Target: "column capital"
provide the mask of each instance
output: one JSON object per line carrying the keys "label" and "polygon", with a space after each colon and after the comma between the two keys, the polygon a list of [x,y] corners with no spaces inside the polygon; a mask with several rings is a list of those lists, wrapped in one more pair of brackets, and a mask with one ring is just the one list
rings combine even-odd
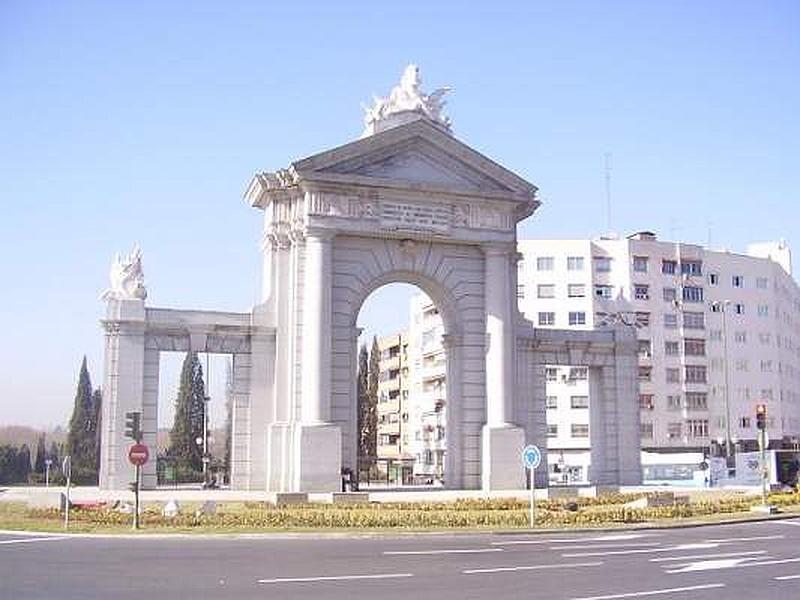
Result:
{"label": "column capital", "polygon": [[486,256],[494,256],[507,255],[515,251],[516,247],[515,243],[503,242],[486,242],[481,244],[481,248]]}
{"label": "column capital", "polygon": [[318,226],[305,226],[304,233],[306,242],[313,241],[323,243],[328,243],[332,241],[336,234],[337,231]]}

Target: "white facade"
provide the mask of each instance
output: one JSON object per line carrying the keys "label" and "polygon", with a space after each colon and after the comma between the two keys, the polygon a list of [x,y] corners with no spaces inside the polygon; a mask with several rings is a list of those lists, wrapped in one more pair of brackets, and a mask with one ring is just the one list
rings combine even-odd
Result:
{"label": "white facade", "polygon": [[[590,329],[621,320],[636,328],[638,341],[642,448],[655,450],[710,449],[713,442],[724,446],[730,434],[731,442],[745,448],[755,443],[755,405],[762,401],[768,405],[770,439],[774,445],[800,435],[800,398],[797,391],[800,365],[800,290],[791,276],[791,255],[784,242],[749,246],[747,255],[708,250],[696,245],[657,241],[653,234],[641,233],[626,239],[572,240],[520,240],[518,245],[520,252],[518,297],[520,309],[537,327]],[[589,383],[570,376],[570,368],[551,371],[547,386],[550,464],[561,456],[580,453],[586,444],[581,396],[589,395]]]}

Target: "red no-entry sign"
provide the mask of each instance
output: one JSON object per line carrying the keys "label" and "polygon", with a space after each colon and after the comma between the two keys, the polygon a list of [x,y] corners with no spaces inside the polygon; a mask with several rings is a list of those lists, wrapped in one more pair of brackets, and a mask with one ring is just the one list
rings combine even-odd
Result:
{"label": "red no-entry sign", "polygon": [[143,466],[149,460],[149,451],[147,446],[143,444],[133,444],[129,449],[128,456],[130,463],[136,466]]}

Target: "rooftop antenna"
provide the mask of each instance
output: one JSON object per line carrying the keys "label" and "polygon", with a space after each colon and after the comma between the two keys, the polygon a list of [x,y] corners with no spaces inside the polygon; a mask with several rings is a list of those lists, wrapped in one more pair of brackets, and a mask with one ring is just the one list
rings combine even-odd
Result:
{"label": "rooftop antenna", "polygon": [[605,183],[606,209],[606,230],[610,233],[612,229],[611,220],[611,158],[612,156],[610,152],[605,152],[604,157]]}

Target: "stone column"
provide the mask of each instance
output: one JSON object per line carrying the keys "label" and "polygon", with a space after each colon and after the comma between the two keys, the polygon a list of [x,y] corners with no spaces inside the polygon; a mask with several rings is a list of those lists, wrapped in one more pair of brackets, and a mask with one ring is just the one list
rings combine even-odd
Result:
{"label": "stone column", "polygon": [[515,356],[514,319],[515,313],[512,268],[512,260],[516,251],[512,244],[488,244],[484,246],[485,264],[485,301],[486,327],[488,346],[486,353],[486,424],[483,429],[482,442],[482,486],[485,490],[494,489],[518,489],[524,487],[524,472],[521,462],[521,452],[524,446],[524,430],[516,425],[514,411]]}
{"label": "stone column", "polygon": [[[125,412],[143,411],[145,306],[143,300],[133,299],[108,301],[106,319],[102,322],[106,330],[104,372],[100,474],[100,488],[111,490],[126,490],[133,479],[133,467],[128,463],[127,449],[133,442],[125,436]],[[150,449],[155,461],[155,448]]]}
{"label": "stone column", "polygon": [[332,233],[325,230],[308,229],[305,238],[305,258],[303,280],[302,341],[303,368],[301,408],[300,413],[301,421],[296,429],[293,491],[313,492],[318,491],[337,491],[341,484],[341,432],[339,427],[331,423],[331,388],[332,316],[331,292],[332,280]]}

